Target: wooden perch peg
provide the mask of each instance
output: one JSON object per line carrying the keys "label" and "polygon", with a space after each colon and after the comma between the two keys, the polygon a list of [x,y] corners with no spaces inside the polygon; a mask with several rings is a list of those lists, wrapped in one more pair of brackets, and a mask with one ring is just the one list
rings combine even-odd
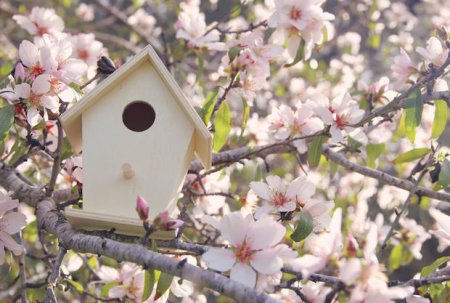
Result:
{"label": "wooden perch peg", "polygon": [[128,163],[124,163],[122,166],[122,170],[124,178],[130,180],[128,179],[132,179],[134,176],[135,175],[131,165]]}

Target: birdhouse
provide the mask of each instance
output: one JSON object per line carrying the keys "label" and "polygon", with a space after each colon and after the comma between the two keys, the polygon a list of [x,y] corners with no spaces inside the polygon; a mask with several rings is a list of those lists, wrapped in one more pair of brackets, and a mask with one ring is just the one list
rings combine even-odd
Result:
{"label": "birdhouse", "polygon": [[[72,108],[62,115],[61,121],[69,141],[76,152],[82,151],[83,163],[83,204],[82,209],[69,208],[65,210],[66,217],[74,228],[97,230],[107,230],[114,228],[119,234],[138,235],[145,233],[135,208],[137,195],[143,196],[149,202],[149,219],[151,220],[161,212],[167,210],[171,213],[175,210],[177,198],[194,154],[206,169],[211,167],[212,138],[208,130],[177,84],[151,46],[147,47],[112,74],[89,93]],[[158,232],[153,237],[160,238],[171,238],[175,232]]]}

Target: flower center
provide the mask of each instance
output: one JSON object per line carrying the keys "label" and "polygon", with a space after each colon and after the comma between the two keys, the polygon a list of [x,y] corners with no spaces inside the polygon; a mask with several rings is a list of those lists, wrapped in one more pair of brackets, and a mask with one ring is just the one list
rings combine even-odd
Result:
{"label": "flower center", "polygon": [[31,67],[29,72],[31,76],[36,77],[40,75],[44,72],[44,68],[42,66],[38,65],[35,65]]}
{"label": "flower center", "polygon": [[44,34],[48,33],[48,29],[44,27],[41,27],[37,26],[37,33],[39,36],[43,36]]}
{"label": "flower center", "polygon": [[78,53],[78,57],[83,60],[87,60],[89,57],[89,52],[87,50],[83,49],[84,50],[80,50]]}
{"label": "flower center", "polygon": [[302,12],[299,8],[295,7],[292,7],[292,8],[289,14],[290,19],[295,20],[295,21],[301,18],[302,16]]}
{"label": "flower center", "polygon": [[288,200],[286,196],[282,193],[280,192],[276,192],[274,195],[274,197],[273,202],[275,206],[284,206],[284,205]]}
{"label": "flower center", "polygon": [[252,259],[253,252],[249,246],[244,241],[244,243],[237,245],[235,255],[237,260],[242,263],[248,261]]}
{"label": "flower center", "polygon": [[342,128],[346,126],[347,124],[347,120],[345,116],[346,115],[343,115],[335,114],[334,121],[336,125],[337,128]]}

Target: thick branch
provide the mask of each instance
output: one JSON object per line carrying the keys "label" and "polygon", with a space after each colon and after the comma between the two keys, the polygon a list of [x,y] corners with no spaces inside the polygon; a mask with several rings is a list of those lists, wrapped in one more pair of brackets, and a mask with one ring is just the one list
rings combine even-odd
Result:
{"label": "thick branch", "polygon": [[83,234],[72,229],[70,225],[61,214],[56,209],[54,201],[50,198],[45,198],[36,206],[36,214],[39,224],[39,228],[47,231],[57,236],[61,243],[65,248],[84,253],[90,253],[107,256],[116,260],[132,262],[141,265],[145,268],[152,268],[163,271],[193,282],[198,285],[207,287],[233,298],[238,302],[268,302],[279,302],[261,292],[233,281],[226,277],[211,271],[205,270],[187,263],[182,265],[175,259],[151,251],[140,245],[135,245],[122,243],[96,236]]}

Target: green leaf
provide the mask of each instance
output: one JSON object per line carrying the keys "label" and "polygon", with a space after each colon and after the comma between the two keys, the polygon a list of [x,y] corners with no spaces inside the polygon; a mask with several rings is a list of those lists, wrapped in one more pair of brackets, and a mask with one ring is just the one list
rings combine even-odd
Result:
{"label": "green leaf", "polygon": [[156,290],[156,294],[154,299],[155,301],[161,297],[169,288],[171,284],[173,279],[173,275],[168,274],[163,272],[161,272],[158,282]]}
{"label": "green leaf", "polygon": [[322,153],[322,146],[325,141],[326,143],[327,137],[323,136],[318,136],[313,139],[313,140],[310,146],[309,147],[307,157],[310,167],[315,167],[319,164],[321,155]]}
{"label": "green leaf", "polygon": [[433,123],[432,128],[432,138],[438,138],[442,133],[445,129],[447,122],[448,112],[447,103],[443,100],[436,100],[435,103],[435,114]]}
{"label": "green leaf", "polygon": [[221,150],[221,148],[226,144],[228,135],[231,130],[231,117],[230,110],[226,102],[223,102],[219,108],[217,112],[216,116],[214,120],[214,126],[215,132],[213,141],[214,151],[216,153]]}
{"label": "green leaf", "polygon": [[371,168],[375,168],[375,162],[378,157],[384,152],[385,148],[385,144],[383,143],[379,144],[368,144],[366,148],[367,153],[368,157],[368,166]]}
{"label": "green leaf", "polygon": [[290,236],[293,241],[298,242],[303,240],[312,232],[314,227],[313,220],[310,214],[304,211],[303,210],[300,214],[299,220],[296,228],[294,232]]}
{"label": "green leaf", "polygon": [[200,115],[206,126],[209,122],[212,114],[217,97],[218,91],[218,89],[216,88],[208,94],[202,106]]}
{"label": "green leaf", "polygon": [[73,287],[74,287],[75,290],[81,294],[83,293],[84,289],[83,285],[81,283],[74,281],[70,279],[65,279],[65,281],[66,281]]}
{"label": "green leaf", "polygon": [[431,152],[431,148],[416,148],[402,154],[396,157],[396,158],[391,162],[395,164],[404,163],[410,162],[421,158]]}
{"label": "green leaf", "polygon": [[389,257],[389,263],[391,272],[392,271],[398,269],[400,266],[409,264],[414,258],[411,253],[410,253],[408,248],[404,247],[403,244],[398,244],[400,245],[397,245],[393,248]]}
{"label": "green leaf", "polygon": [[153,291],[153,290],[155,283],[155,271],[153,270],[145,270],[144,290],[143,292],[142,301],[144,301],[148,299]]}
{"label": "green leaf", "polygon": [[0,142],[3,142],[4,140],[7,136],[11,127],[12,127],[14,120],[14,116],[15,110],[13,105],[7,105],[1,108],[0,109]]}
{"label": "green leaf", "polygon": [[231,62],[238,56],[242,49],[241,47],[237,46],[233,47],[228,51],[228,54],[230,62]]}
{"label": "green leaf", "polygon": [[110,289],[115,286],[119,285],[120,284],[116,282],[112,282],[104,285],[101,290],[100,296],[103,298],[107,298],[109,297],[108,294]]}
{"label": "green leaf", "polygon": [[448,159],[444,159],[441,164],[441,168],[439,174],[438,181],[443,187],[447,187],[450,183],[450,162]]}
{"label": "green leaf", "polygon": [[421,273],[421,277],[423,278],[429,275],[434,272],[443,264],[450,261],[450,256],[445,256],[436,260],[431,264],[422,268]]}
{"label": "green leaf", "polygon": [[243,109],[243,114],[241,126],[241,130],[240,137],[242,137],[246,127],[248,121],[250,110],[250,108],[247,101],[244,97],[242,97]]}
{"label": "green leaf", "polygon": [[61,151],[61,160],[64,160],[70,157],[74,154],[74,150],[73,152],[71,145],[69,141],[66,136],[64,139]]}
{"label": "green leaf", "polygon": [[300,39],[295,58],[294,58],[293,62],[284,65],[284,67],[291,67],[295,65],[304,58],[305,54],[305,41],[302,39]]}
{"label": "green leaf", "polygon": [[404,111],[405,115],[405,129],[407,138],[409,139],[411,143],[414,143],[416,132],[416,127],[420,125],[423,109],[423,103],[421,97],[420,89],[418,89],[408,97],[405,103],[405,107]]}

